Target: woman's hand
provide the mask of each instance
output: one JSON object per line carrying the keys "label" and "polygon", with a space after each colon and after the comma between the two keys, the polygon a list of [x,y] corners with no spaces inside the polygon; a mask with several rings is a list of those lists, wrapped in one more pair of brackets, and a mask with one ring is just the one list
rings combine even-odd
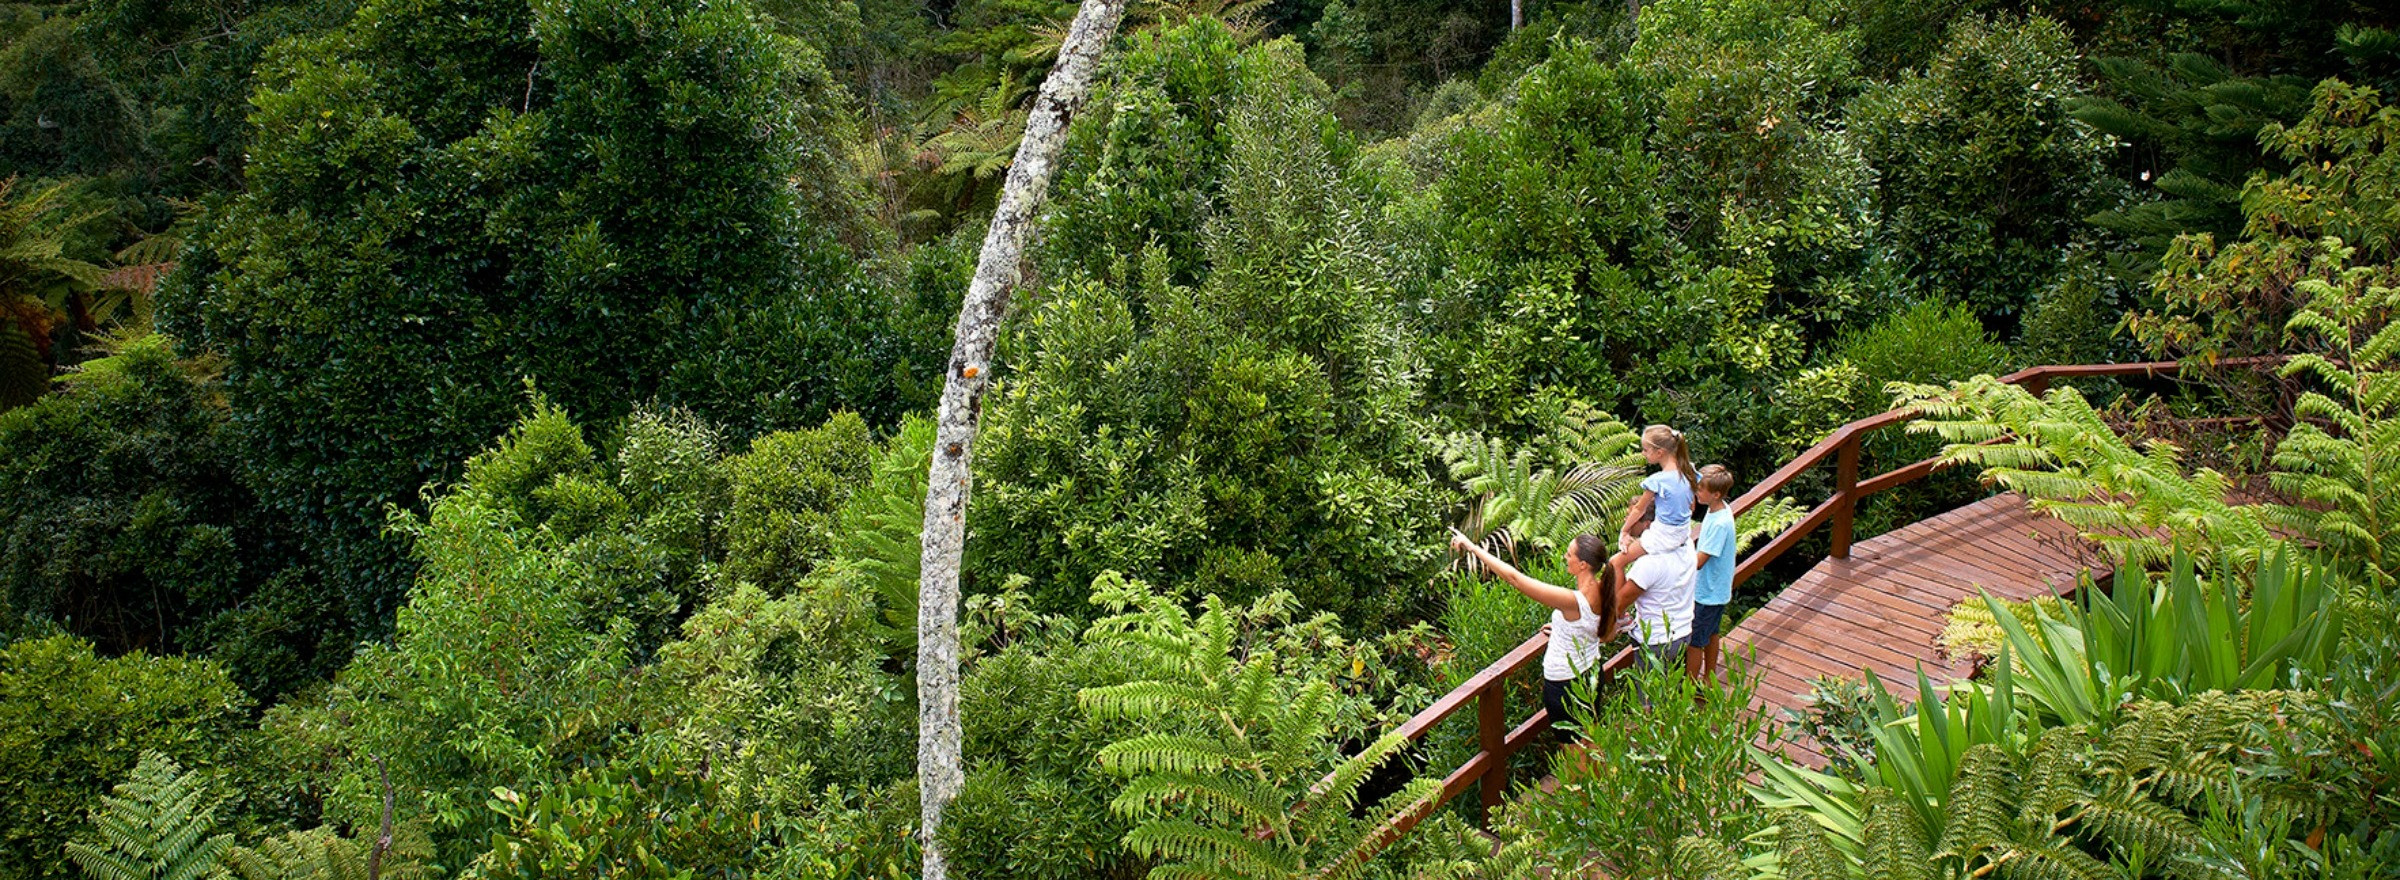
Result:
{"label": "woman's hand", "polygon": [[1454,527],[1450,529],[1451,539],[1450,543],[1452,548],[1472,554],[1480,546]]}

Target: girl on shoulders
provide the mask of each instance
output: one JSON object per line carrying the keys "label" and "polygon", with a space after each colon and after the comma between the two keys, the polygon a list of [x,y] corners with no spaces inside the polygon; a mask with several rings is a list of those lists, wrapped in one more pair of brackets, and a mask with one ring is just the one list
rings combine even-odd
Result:
{"label": "girl on shoulders", "polygon": [[[1642,445],[1645,461],[1660,470],[1641,481],[1642,493],[1628,510],[1620,535],[1620,551],[1608,563],[1620,577],[1634,561],[1647,554],[1669,553],[1690,543],[1694,496],[1693,487],[1697,480],[1682,432],[1664,425],[1651,425],[1642,432]],[[1646,518],[1652,522],[1636,536],[1636,526]]]}

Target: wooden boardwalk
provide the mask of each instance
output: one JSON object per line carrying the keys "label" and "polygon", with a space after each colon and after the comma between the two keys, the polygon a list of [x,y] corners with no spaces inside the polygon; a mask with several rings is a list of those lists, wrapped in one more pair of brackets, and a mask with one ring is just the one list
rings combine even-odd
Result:
{"label": "wooden boardwalk", "polygon": [[[1754,706],[1777,717],[1807,705],[1811,679],[1823,676],[1857,679],[1868,668],[1892,687],[1912,687],[1920,665],[1939,683],[1969,675],[1968,659],[1943,659],[1936,643],[1951,608],[1983,591],[2015,600],[2071,592],[2090,558],[2089,546],[2063,523],[2031,512],[2016,494],[2001,494],[1854,544],[1847,559],[1826,559],[1725,635],[1727,653],[1753,651],[1761,676]],[[1786,743],[1785,756],[1812,767],[1826,763],[1811,742]]]}

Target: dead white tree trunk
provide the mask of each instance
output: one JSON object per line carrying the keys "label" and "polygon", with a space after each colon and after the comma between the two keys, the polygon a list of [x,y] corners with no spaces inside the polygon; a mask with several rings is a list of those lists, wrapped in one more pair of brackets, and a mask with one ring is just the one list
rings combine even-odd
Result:
{"label": "dead white tree trunk", "polygon": [[954,347],[939,408],[922,533],[922,566],[918,615],[919,741],[918,772],[921,792],[923,880],[947,880],[947,866],[938,837],[942,813],[963,784],[962,734],[958,712],[959,650],[956,623],[972,450],[997,335],[1016,286],[1025,244],[1045,197],[1055,156],[1064,141],[1069,120],[1086,97],[1099,57],[1116,30],[1125,0],[1083,0],[1054,66],[1036,98],[1008,173],[957,323]]}

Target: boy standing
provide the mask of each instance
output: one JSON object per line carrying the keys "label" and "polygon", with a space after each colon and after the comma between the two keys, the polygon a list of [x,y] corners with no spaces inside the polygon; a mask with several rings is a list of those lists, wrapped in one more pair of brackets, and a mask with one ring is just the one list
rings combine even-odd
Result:
{"label": "boy standing", "polygon": [[1719,463],[1701,468],[1693,499],[1708,511],[1696,541],[1697,570],[1695,578],[1690,639],[1684,653],[1685,670],[1692,678],[1714,682],[1721,653],[1721,627],[1724,609],[1730,600],[1736,563],[1736,524],[1727,500],[1735,480],[1729,469]]}

